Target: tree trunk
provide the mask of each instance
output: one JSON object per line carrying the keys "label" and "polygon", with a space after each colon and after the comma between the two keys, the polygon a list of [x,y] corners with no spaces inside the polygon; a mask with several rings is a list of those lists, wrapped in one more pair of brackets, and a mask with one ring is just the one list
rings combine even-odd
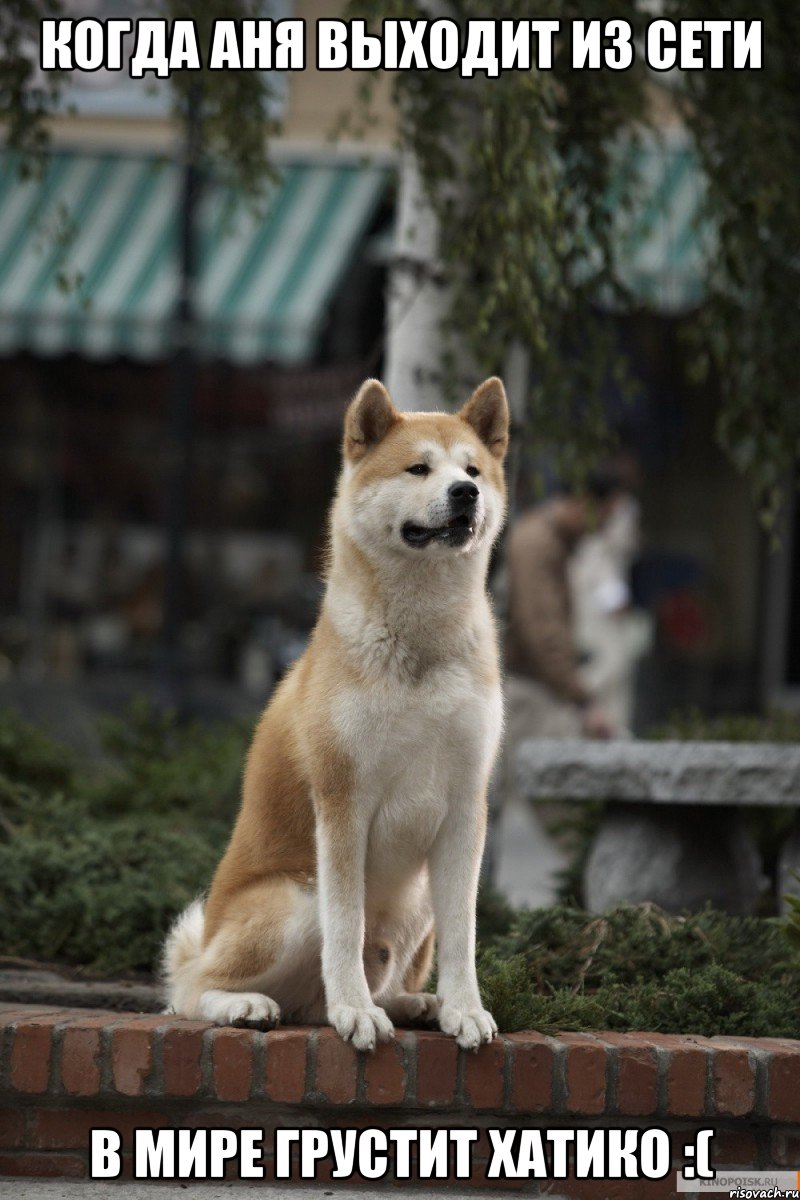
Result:
{"label": "tree trunk", "polygon": [[384,375],[387,388],[400,409],[425,411],[443,408],[444,400],[440,381],[442,344],[441,321],[447,310],[449,298],[439,258],[439,229],[437,217],[427,198],[413,154],[407,150],[402,158],[395,240],[389,277],[387,350]]}

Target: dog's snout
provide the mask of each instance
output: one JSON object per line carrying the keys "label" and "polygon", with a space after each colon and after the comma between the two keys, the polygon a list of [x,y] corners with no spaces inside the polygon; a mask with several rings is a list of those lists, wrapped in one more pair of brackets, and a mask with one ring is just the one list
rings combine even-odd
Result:
{"label": "dog's snout", "polygon": [[452,483],[448,490],[448,495],[452,506],[463,510],[472,507],[476,503],[479,493],[479,488],[471,481],[465,480]]}

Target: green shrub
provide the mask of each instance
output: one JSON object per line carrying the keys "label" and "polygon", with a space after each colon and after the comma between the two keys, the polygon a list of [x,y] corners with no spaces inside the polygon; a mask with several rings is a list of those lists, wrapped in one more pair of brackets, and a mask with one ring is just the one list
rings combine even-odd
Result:
{"label": "green shrub", "polygon": [[149,971],[156,965],[163,936],[172,918],[207,885],[226,844],[235,808],[247,734],[240,727],[179,726],[174,718],[160,716],[138,701],[125,719],[104,721],[102,731],[107,761],[77,768],[66,751],[9,712],[0,716],[0,953],[55,959],[93,973]]}
{"label": "green shrub", "polygon": [[717,963],[694,972],[686,968],[675,969],[657,981],[607,984],[590,993],[561,988],[547,995],[531,990],[522,956],[506,959],[491,950],[480,958],[480,979],[483,998],[502,1030],[533,1029],[546,1033],[604,1029],[618,1031],[640,1030],[708,1035],[800,1037],[796,980],[792,991],[783,991],[778,987],[744,979]]}
{"label": "green shrub", "polygon": [[674,918],[651,906],[625,906],[600,916],[564,906],[517,913],[507,930],[485,940],[479,966],[483,995],[503,1029],[535,1028],[545,1032],[561,1029],[637,1029],[704,1034],[800,1036],[800,959],[791,953],[783,924],[776,919],[737,918],[712,910]]}
{"label": "green shrub", "polygon": [[75,764],[72,755],[68,750],[10,709],[0,709],[0,776],[34,786],[53,787],[66,787],[71,781]]}
{"label": "green shrub", "polygon": [[782,924],[778,919],[734,917],[712,909],[684,916],[669,916],[653,905],[627,905],[600,916],[561,906],[518,913],[508,933],[496,939],[495,944],[505,957],[523,955],[539,990],[563,986],[575,989],[594,989],[611,982],[637,983],[661,978],[678,968],[696,970],[719,963],[746,977],[757,979],[772,978],[784,968],[788,950]]}
{"label": "green shrub", "polygon": [[105,718],[100,725],[102,743],[110,761],[105,770],[94,780],[89,792],[92,809],[98,813],[149,812],[229,819],[235,814],[244,757],[249,739],[249,730],[242,724],[207,726],[194,722],[180,723],[173,714],[159,714],[145,700],[136,700],[123,718]]}
{"label": "green shrub", "polygon": [[762,714],[726,714],[710,717],[695,708],[673,712],[664,723],[649,730],[645,737],[655,740],[796,743],[800,742],[800,714],[786,710],[774,709]]}
{"label": "green shrub", "polygon": [[151,970],[158,961],[159,947],[170,921],[208,882],[225,843],[226,827],[217,824],[215,845],[211,830],[171,829],[164,823],[150,824],[137,818],[113,818],[101,823],[89,819],[85,809],[65,804],[59,814],[60,818],[0,846],[0,919],[3,923],[2,946],[4,953],[54,959],[84,967],[90,974]]}

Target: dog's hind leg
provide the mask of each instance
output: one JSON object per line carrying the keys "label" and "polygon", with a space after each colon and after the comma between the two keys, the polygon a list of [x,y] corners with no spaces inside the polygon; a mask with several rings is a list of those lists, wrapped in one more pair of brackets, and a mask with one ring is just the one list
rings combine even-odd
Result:
{"label": "dog's hind leg", "polygon": [[311,887],[302,887],[284,876],[261,881],[230,897],[211,937],[205,940],[202,910],[187,910],[168,938],[165,954],[165,972],[171,1006],[180,1015],[212,1021],[217,1024],[275,1025],[283,1012],[311,1018],[321,1001],[320,941],[316,894]]}
{"label": "dog's hind leg", "polygon": [[216,1024],[242,1026],[262,1029],[271,1028],[278,1024],[282,1013],[277,1002],[267,995],[256,992],[241,992],[211,989],[202,993],[199,999],[199,1014],[201,1018]]}
{"label": "dog's hind leg", "polygon": [[419,1022],[434,1022],[438,1015],[438,1001],[435,994],[423,991],[431,972],[435,942],[434,930],[431,926],[418,944],[399,984],[400,990],[392,992],[383,1000],[384,1007],[394,1023],[400,1025]]}

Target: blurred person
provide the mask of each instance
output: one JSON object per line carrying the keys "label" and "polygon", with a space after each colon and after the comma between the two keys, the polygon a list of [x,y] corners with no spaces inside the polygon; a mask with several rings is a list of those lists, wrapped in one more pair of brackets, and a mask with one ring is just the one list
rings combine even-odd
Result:
{"label": "blurred person", "polygon": [[564,851],[548,830],[540,812],[528,805],[515,782],[515,758],[520,743],[527,738],[613,737],[618,727],[581,674],[575,636],[570,561],[581,542],[593,529],[604,528],[624,490],[623,481],[611,471],[591,475],[585,495],[562,493],[523,513],[509,530],[506,555],[506,577],[508,624],[505,646],[505,730],[501,760],[493,786],[486,873],[513,906],[534,907],[556,903],[558,874],[567,865]]}
{"label": "blurred person", "polygon": [[648,614],[633,606],[630,582],[632,563],[640,548],[641,539],[639,502],[632,493],[619,496],[604,527],[583,538],[570,562],[570,577],[575,617],[575,636],[581,662],[580,670],[583,681],[618,731],[631,730],[636,667],[652,642],[652,621]]}
{"label": "blurred person", "polygon": [[618,728],[581,671],[575,635],[573,595],[569,565],[581,542],[591,531],[604,529],[625,491],[619,472],[609,469],[591,474],[585,494],[561,493],[524,513],[511,528],[507,546],[508,626],[505,650],[506,663],[507,745],[512,746],[522,737],[612,737]]}

